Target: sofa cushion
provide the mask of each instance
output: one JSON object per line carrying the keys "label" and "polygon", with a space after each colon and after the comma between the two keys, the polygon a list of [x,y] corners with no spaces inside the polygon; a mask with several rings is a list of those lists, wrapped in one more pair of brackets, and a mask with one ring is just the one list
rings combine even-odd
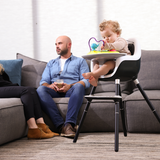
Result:
{"label": "sofa cushion", "polygon": [[22,72],[22,78],[21,85],[24,86],[28,86],[36,88],[38,88],[39,84],[39,83],[41,79],[42,74],[46,66],[47,62],[40,61],[23,55],[19,53],[17,53],[17,59],[23,59]]}
{"label": "sofa cushion", "polygon": [[[115,86],[116,88],[115,83],[114,81],[99,81],[97,87],[95,91],[95,93],[108,92],[115,92]],[[121,92],[126,94],[130,94],[132,89],[132,81],[128,81],[126,82],[121,82],[120,84],[121,88]]]}
{"label": "sofa cushion", "polygon": [[9,77],[11,82],[13,83],[17,83],[17,84],[21,85],[21,69],[23,61],[22,59],[16,59],[18,60],[14,59],[16,60],[0,60],[0,64],[2,64],[4,68],[6,73],[7,73]]}
{"label": "sofa cushion", "polygon": [[141,62],[141,66],[140,71],[138,75],[138,79],[142,88],[146,90],[155,90],[160,89],[160,78],[159,80],[160,74],[159,70],[160,62],[160,51],[152,50],[142,50]]}
{"label": "sofa cushion", "polygon": [[[154,114],[144,99],[140,91],[136,91],[131,94],[125,97],[124,102],[124,103],[126,110],[127,125],[128,131],[128,132],[151,133],[160,133],[160,125]],[[146,92],[145,92],[148,97],[153,105],[158,115],[160,115],[160,106],[159,108],[160,100],[160,90],[146,90]]]}
{"label": "sofa cushion", "polygon": [[27,128],[26,119],[25,120],[23,105],[20,99],[21,98],[0,98],[0,145],[20,138],[26,136],[27,132]]}

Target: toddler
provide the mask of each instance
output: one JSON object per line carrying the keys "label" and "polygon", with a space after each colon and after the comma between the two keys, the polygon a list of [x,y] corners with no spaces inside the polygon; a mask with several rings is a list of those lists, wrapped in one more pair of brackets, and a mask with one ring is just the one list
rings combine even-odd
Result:
{"label": "toddler", "polygon": [[[99,26],[101,36],[103,37],[104,45],[101,46],[101,50],[112,50],[112,49],[117,51],[121,53],[127,53],[128,55],[132,55],[131,54],[128,48],[128,44],[126,40],[120,37],[121,33],[121,31],[119,23],[117,21],[107,20],[109,21],[104,20]],[[100,68],[98,61],[94,61],[94,67],[92,72],[84,73],[82,74],[85,79],[89,79],[90,84],[94,86],[97,86],[98,78],[102,75],[104,75],[108,73],[109,71],[114,69],[115,65],[115,61],[113,60],[108,60],[110,61],[106,61]]]}

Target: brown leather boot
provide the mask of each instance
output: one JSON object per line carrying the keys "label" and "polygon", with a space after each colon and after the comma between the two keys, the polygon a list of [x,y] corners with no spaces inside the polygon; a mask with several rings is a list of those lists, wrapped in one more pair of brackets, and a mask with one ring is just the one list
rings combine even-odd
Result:
{"label": "brown leather boot", "polygon": [[76,131],[76,127],[74,128],[70,125],[72,124],[67,123],[62,129],[61,134],[62,137],[65,137],[74,138]]}
{"label": "brown leather boot", "polygon": [[29,128],[28,130],[28,134],[27,135],[28,139],[40,139],[51,138],[55,135],[52,134],[49,134],[45,133],[42,129],[38,128],[34,128],[34,129]]}
{"label": "brown leather boot", "polygon": [[50,127],[43,123],[38,123],[37,126],[42,129],[45,133],[49,134],[53,134],[55,136],[59,136],[59,134],[51,131],[49,128]]}

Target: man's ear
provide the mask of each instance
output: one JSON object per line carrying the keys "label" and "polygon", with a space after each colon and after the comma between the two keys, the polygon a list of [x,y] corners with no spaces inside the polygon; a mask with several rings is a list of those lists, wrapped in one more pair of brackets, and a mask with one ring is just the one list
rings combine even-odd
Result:
{"label": "man's ear", "polygon": [[69,48],[71,48],[71,42],[69,42],[68,45]]}

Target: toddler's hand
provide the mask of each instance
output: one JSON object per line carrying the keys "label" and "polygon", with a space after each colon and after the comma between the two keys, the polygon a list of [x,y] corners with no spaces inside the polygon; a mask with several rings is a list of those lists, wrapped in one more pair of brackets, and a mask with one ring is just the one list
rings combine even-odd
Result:
{"label": "toddler's hand", "polygon": [[106,40],[103,40],[104,43],[102,44],[101,49],[102,50],[106,49],[105,48]]}

